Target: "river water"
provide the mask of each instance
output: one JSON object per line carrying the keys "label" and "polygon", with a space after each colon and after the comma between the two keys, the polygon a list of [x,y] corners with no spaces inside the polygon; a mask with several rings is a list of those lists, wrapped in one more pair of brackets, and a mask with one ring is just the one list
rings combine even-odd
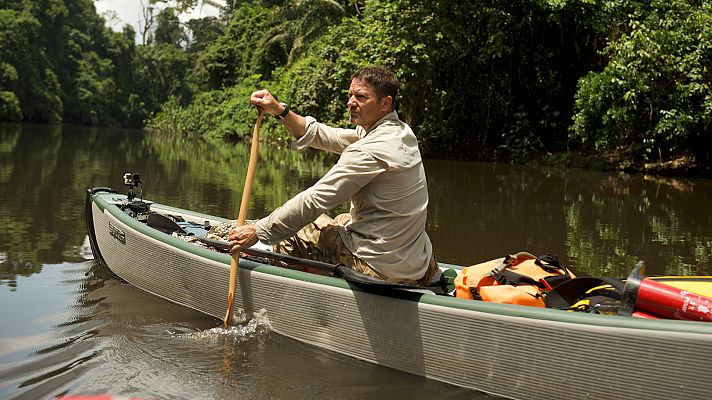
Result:
{"label": "river water", "polygon": [[[233,219],[238,211],[249,148],[244,145],[167,137],[126,130],[94,129],[68,126],[0,125],[0,399],[50,398],[68,394],[107,394],[156,399],[222,399],[404,398],[484,399],[488,396],[320,351],[269,332],[267,321],[259,320],[228,330],[215,329],[222,322],[149,295],[119,281],[93,262],[83,220],[84,198],[89,187],[106,186],[125,192],[122,176],[126,172],[141,172],[146,199]],[[639,259],[645,260],[648,274],[712,275],[712,181],[523,166],[425,160],[430,196],[428,231],[439,260],[457,264],[473,264],[522,250],[538,254],[554,253],[579,274],[625,277]],[[248,218],[261,217],[318,179],[335,162],[334,156],[317,153],[296,154],[288,150],[262,145]]]}

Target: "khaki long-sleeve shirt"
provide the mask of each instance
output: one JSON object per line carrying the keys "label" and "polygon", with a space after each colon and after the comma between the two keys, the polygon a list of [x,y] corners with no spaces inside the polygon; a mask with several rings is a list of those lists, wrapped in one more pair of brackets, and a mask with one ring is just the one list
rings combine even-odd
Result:
{"label": "khaki long-sleeve shirt", "polygon": [[315,220],[318,216],[348,200],[351,201],[351,221],[340,230],[341,237],[352,253],[386,276],[402,279],[420,279],[426,272],[432,253],[432,245],[425,231],[428,197],[426,178],[416,138],[409,126],[400,120],[394,110],[378,121],[368,134],[361,126],[354,129],[335,128],[319,123],[313,117],[307,117],[307,126],[305,135],[292,144],[294,149],[303,150],[310,147],[340,154],[339,161],[316,184],[295,196],[268,216],[256,222],[257,237],[263,242],[273,244],[293,235],[300,229]]}

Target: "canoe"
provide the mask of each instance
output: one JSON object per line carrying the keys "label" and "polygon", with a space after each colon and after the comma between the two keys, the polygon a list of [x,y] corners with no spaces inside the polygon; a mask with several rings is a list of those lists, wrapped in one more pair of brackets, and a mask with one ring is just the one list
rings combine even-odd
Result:
{"label": "canoe", "polygon": [[[363,284],[334,277],[285,268],[254,259],[240,258],[236,306],[247,316],[259,311],[266,313],[274,332],[310,345],[394,369],[493,395],[516,399],[709,399],[712,395],[712,324],[702,322],[644,319],[590,314],[462,299],[421,290]],[[162,215],[196,226],[220,224],[227,219],[142,200],[143,206],[127,209],[128,197],[108,188],[88,189],[85,208],[87,230],[95,259],[124,281],[156,296],[222,320],[226,312],[230,258],[227,254],[194,245],[147,224],[147,213]],[[441,268],[461,268],[445,264]]]}

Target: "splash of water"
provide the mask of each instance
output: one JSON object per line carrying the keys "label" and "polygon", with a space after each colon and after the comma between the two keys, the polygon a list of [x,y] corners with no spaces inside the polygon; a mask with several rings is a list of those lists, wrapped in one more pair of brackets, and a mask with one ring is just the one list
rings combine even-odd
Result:
{"label": "splash of water", "polygon": [[244,340],[262,335],[272,330],[271,323],[267,315],[267,311],[262,309],[254,313],[251,318],[247,318],[244,312],[240,309],[234,320],[236,324],[227,327],[221,326],[212,328],[199,332],[188,333],[188,336],[200,338],[230,337],[236,340]]}

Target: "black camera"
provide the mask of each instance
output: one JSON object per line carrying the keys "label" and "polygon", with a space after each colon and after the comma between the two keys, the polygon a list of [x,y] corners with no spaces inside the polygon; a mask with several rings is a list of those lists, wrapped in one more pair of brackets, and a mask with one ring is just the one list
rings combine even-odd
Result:
{"label": "black camera", "polygon": [[139,174],[137,173],[128,173],[124,174],[124,184],[130,188],[137,187],[139,187],[142,183],[142,181]]}
{"label": "black camera", "polygon": [[[124,173],[124,184],[129,187],[129,191],[127,195],[128,200],[131,201],[136,197],[133,191],[133,187],[140,187],[142,181],[138,173]],[[141,201],[142,199],[143,190],[141,187]]]}

